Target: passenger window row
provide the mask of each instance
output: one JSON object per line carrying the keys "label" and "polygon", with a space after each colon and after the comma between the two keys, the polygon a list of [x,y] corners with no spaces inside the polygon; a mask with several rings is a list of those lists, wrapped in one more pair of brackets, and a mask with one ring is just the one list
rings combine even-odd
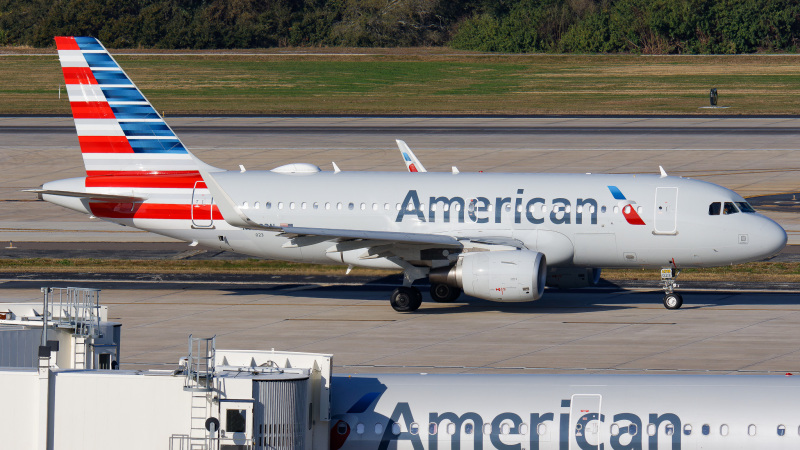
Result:
{"label": "passenger window row", "polygon": [[[341,210],[345,209],[352,210],[359,209],[363,211],[370,209],[375,212],[381,210],[388,211],[393,210],[400,211],[403,206],[396,202],[393,206],[389,203],[380,204],[376,203],[369,204],[365,203],[358,204],[351,202],[345,204],[341,202],[314,202],[310,205],[306,202],[278,202],[274,204],[269,200],[262,205],[268,210],[274,208],[281,210],[305,210],[310,209]],[[530,207],[530,212],[537,212],[548,213],[552,209],[546,204],[537,204]],[[261,203],[257,201],[253,202],[244,201],[241,205],[242,209],[257,209],[261,209]],[[580,205],[575,208],[577,213],[588,213],[593,214],[597,211],[594,206],[590,205],[586,208]],[[572,213],[571,204],[566,206],[557,208],[558,212]],[[476,208],[476,202],[472,201],[466,205],[467,211],[474,212]],[[511,212],[513,207],[509,204],[505,204],[503,208],[504,212]],[[460,203],[454,203],[452,209],[459,212],[462,208]],[[494,212],[494,205],[488,204],[484,212]],[[627,214],[635,206],[627,205],[623,208]],[[438,204],[432,204],[429,211],[438,211]],[[441,210],[446,211],[450,210],[450,204],[443,204]],[[617,215],[620,211],[620,206],[613,206],[613,212]],[[639,214],[643,214],[643,207],[639,206],[634,208]],[[600,213],[606,213],[608,209],[605,205],[600,208]],[[516,207],[517,212],[523,212],[525,208],[521,205]],[[427,211],[425,203],[420,203],[420,210]],[[408,211],[413,211],[413,204],[406,205]]]}
{"label": "passenger window row", "polygon": [[[432,421],[428,426],[428,434],[446,433],[448,435],[454,435],[457,430],[456,424],[452,422],[444,422],[443,426]],[[612,423],[610,427],[610,435],[615,436],[626,434],[634,436],[640,434],[637,425],[632,423],[622,427],[617,423]],[[463,426],[462,433],[466,435],[477,433],[488,435],[492,434],[492,424],[484,424],[479,430],[475,430],[473,422],[467,421]],[[391,423],[392,434],[399,435],[405,430],[414,435],[420,434],[420,427],[418,423],[412,422],[407,431],[399,423]],[[511,424],[504,421],[496,432],[502,435],[511,434]],[[663,428],[665,436],[672,436],[676,430],[673,424],[668,423]],[[540,423],[536,428],[536,433],[541,436],[548,432],[548,424]],[[651,423],[646,425],[646,432],[648,436],[655,436],[658,427]],[[731,428],[726,424],[721,424],[718,431],[720,436],[728,436]],[[527,435],[529,431],[527,423],[520,423],[516,434]],[[703,424],[700,429],[702,436],[709,436],[712,431],[711,425]],[[684,436],[691,436],[694,427],[690,424],[684,424],[682,428]],[[757,428],[754,423],[747,426],[747,435],[756,436]],[[786,436],[786,426],[782,424],[776,427],[777,436]],[[374,428],[375,435],[381,435],[384,431],[382,423],[375,423]],[[363,423],[358,423],[355,430],[357,434],[364,435],[366,428]],[[347,426],[342,422],[337,428],[337,432],[343,435],[347,433]],[[798,427],[798,435],[800,435],[800,427]]]}

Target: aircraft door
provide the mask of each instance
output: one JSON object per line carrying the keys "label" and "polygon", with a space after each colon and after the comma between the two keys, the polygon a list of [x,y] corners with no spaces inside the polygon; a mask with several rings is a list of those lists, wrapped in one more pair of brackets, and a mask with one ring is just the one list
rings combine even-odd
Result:
{"label": "aircraft door", "polygon": [[577,394],[572,396],[570,406],[569,450],[601,450],[601,432],[600,428],[601,410],[601,404],[602,396],[598,394]]}
{"label": "aircraft door", "polygon": [[678,187],[657,187],[656,192],[654,215],[654,232],[657,234],[677,234],[677,211]]}
{"label": "aircraft door", "polygon": [[213,228],[213,197],[207,189],[205,183],[201,181],[196,181],[194,187],[192,197],[191,214],[192,228]]}

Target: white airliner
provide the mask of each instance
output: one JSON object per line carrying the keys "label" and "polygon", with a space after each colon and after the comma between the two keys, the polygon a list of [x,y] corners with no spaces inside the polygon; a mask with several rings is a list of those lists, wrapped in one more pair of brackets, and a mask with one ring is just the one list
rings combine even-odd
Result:
{"label": "white airliner", "polygon": [[680,308],[683,298],[673,290],[678,268],[722,266],[764,259],[777,253],[786,245],[787,235],[777,223],[758,213],[737,193],[710,183],[662,174],[658,175],[549,174],[429,172],[413,157],[416,172],[368,172],[322,171],[316,166],[299,162],[268,171],[224,170],[206,165],[190,153],[102,45],[92,37],[56,37],[56,41],[87,176],[49,182],[34,190],[42,199],[95,217],[208,247],[274,259],[404,270],[404,282],[391,294],[391,305],[398,311],[415,311],[423,299],[413,282],[428,278],[434,301],[454,301],[462,291],[472,296],[493,301],[529,301],[541,298],[546,284],[565,288],[592,285],[598,281],[601,268],[661,268],[666,308]]}
{"label": "white airliner", "polygon": [[795,449],[800,447],[800,412],[795,405],[800,386],[795,376],[667,375],[386,375],[336,376],[333,381],[330,450],[549,450],[766,449]]}

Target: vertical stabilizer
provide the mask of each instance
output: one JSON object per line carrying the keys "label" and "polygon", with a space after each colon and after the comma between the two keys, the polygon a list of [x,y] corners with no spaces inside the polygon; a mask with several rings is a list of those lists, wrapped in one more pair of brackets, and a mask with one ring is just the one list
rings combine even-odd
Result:
{"label": "vertical stabilizer", "polygon": [[[88,176],[118,175],[197,174],[200,162],[191,156],[183,144],[99,41],[90,37],[56,37],[55,39],[86,170]],[[215,170],[205,165],[206,170]]]}

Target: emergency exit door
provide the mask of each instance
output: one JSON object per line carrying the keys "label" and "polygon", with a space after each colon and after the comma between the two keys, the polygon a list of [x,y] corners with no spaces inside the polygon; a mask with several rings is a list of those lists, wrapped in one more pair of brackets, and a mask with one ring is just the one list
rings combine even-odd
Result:
{"label": "emergency exit door", "polygon": [[584,450],[593,449],[600,450],[601,436],[600,426],[601,404],[602,397],[598,394],[577,394],[572,396],[570,407],[570,427],[569,450]]}
{"label": "emergency exit door", "polygon": [[678,191],[678,187],[657,187],[656,192],[654,218],[654,232],[657,234],[677,234],[677,211]]}

